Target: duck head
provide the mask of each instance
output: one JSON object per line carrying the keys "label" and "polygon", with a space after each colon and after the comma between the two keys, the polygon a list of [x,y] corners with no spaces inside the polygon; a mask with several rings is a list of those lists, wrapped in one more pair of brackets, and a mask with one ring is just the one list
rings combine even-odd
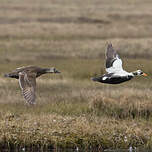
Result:
{"label": "duck head", "polygon": [[148,75],[141,70],[137,70],[131,73],[135,76],[139,76],[144,75],[142,76],[146,76]]}
{"label": "duck head", "polygon": [[55,68],[53,66],[52,68],[48,68],[44,71],[47,73],[62,73]]}

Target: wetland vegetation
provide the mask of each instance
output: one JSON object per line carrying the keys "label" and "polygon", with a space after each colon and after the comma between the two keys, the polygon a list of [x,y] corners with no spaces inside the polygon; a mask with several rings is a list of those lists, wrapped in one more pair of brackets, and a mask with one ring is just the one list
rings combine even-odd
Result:
{"label": "wetland vegetation", "polygon": [[[149,0],[142,1],[142,0],[127,1],[117,0],[96,0],[92,1],[86,0],[42,0],[21,0],[0,0],[0,93],[0,148],[29,148],[50,149],[67,148],[88,150],[121,149],[119,148],[127,149],[131,146],[134,148],[152,148],[152,49],[152,32],[151,28],[152,18],[151,8],[152,2]],[[114,47],[119,53],[123,61],[124,70],[133,71],[137,69],[141,69],[150,76],[148,77],[138,77],[128,82],[117,85],[110,85],[95,83],[90,80],[91,77],[105,72],[104,65],[104,53],[106,48],[107,42],[112,42]],[[21,91],[16,80],[3,78],[3,74],[11,71],[18,67],[27,65],[36,65],[42,67],[55,67],[62,72],[60,75],[48,74],[37,79],[37,103],[34,107],[29,107],[24,104],[24,100],[21,95]]]}

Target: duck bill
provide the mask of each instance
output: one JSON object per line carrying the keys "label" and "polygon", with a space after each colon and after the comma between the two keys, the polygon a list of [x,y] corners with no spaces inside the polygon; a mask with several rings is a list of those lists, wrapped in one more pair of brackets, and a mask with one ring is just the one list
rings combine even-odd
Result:
{"label": "duck bill", "polygon": [[144,76],[149,76],[145,73],[141,74]]}

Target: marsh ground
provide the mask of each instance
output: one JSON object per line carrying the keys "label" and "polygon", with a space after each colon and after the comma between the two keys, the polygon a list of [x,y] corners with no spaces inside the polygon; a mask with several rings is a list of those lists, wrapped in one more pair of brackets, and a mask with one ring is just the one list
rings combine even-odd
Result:
{"label": "marsh ground", "polygon": [[[13,146],[22,147],[27,146],[52,147],[93,148],[101,149],[110,148],[127,148],[131,145],[137,147],[143,146],[147,147],[151,147],[152,143],[152,100],[152,85],[151,80],[152,70],[151,66],[152,50],[152,30],[151,26],[152,20],[152,11],[151,7],[152,3],[150,0],[143,1],[139,0],[130,1],[112,0],[96,0],[92,1],[86,0],[61,0],[36,0],[38,1],[30,0],[0,0],[0,75],[1,73],[0,82],[0,146],[12,147]],[[44,67],[50,67],[54,66],[63,73],[59,75],[45,75],[37,79],[37,105],[34,107],[27,107],[24,103],[17,81],[4,78],[3,74],[12,70],[17,67],[26,65],[36,65]],[[149,75],[149,77],[139,77],[120,85],[108,85],[95,83],[90,80],[90,77],[104,73],[104,53],[106,48],[107,42],[112,42],[114,47],[119,53],[124,63],[124,68],[130,71],[141,69]]]}

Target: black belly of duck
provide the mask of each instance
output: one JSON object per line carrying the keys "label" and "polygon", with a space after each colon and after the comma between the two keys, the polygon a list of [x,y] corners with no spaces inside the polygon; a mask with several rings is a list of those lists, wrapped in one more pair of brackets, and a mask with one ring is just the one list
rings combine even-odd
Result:
{"label": "black belly of duck", "polygon": [[134,76],[122,76],[124,77],[121,76],[117,77],[119,76],[115,77],[108,77],[110,78],[107,77],[104,81],[103,77],[104,79],[104,75],[102,76],[92,78],[93,81],[102,82],[100,83],[114,84],[119,84],[124,82],[127,81],[131,80],[133,77]]}

